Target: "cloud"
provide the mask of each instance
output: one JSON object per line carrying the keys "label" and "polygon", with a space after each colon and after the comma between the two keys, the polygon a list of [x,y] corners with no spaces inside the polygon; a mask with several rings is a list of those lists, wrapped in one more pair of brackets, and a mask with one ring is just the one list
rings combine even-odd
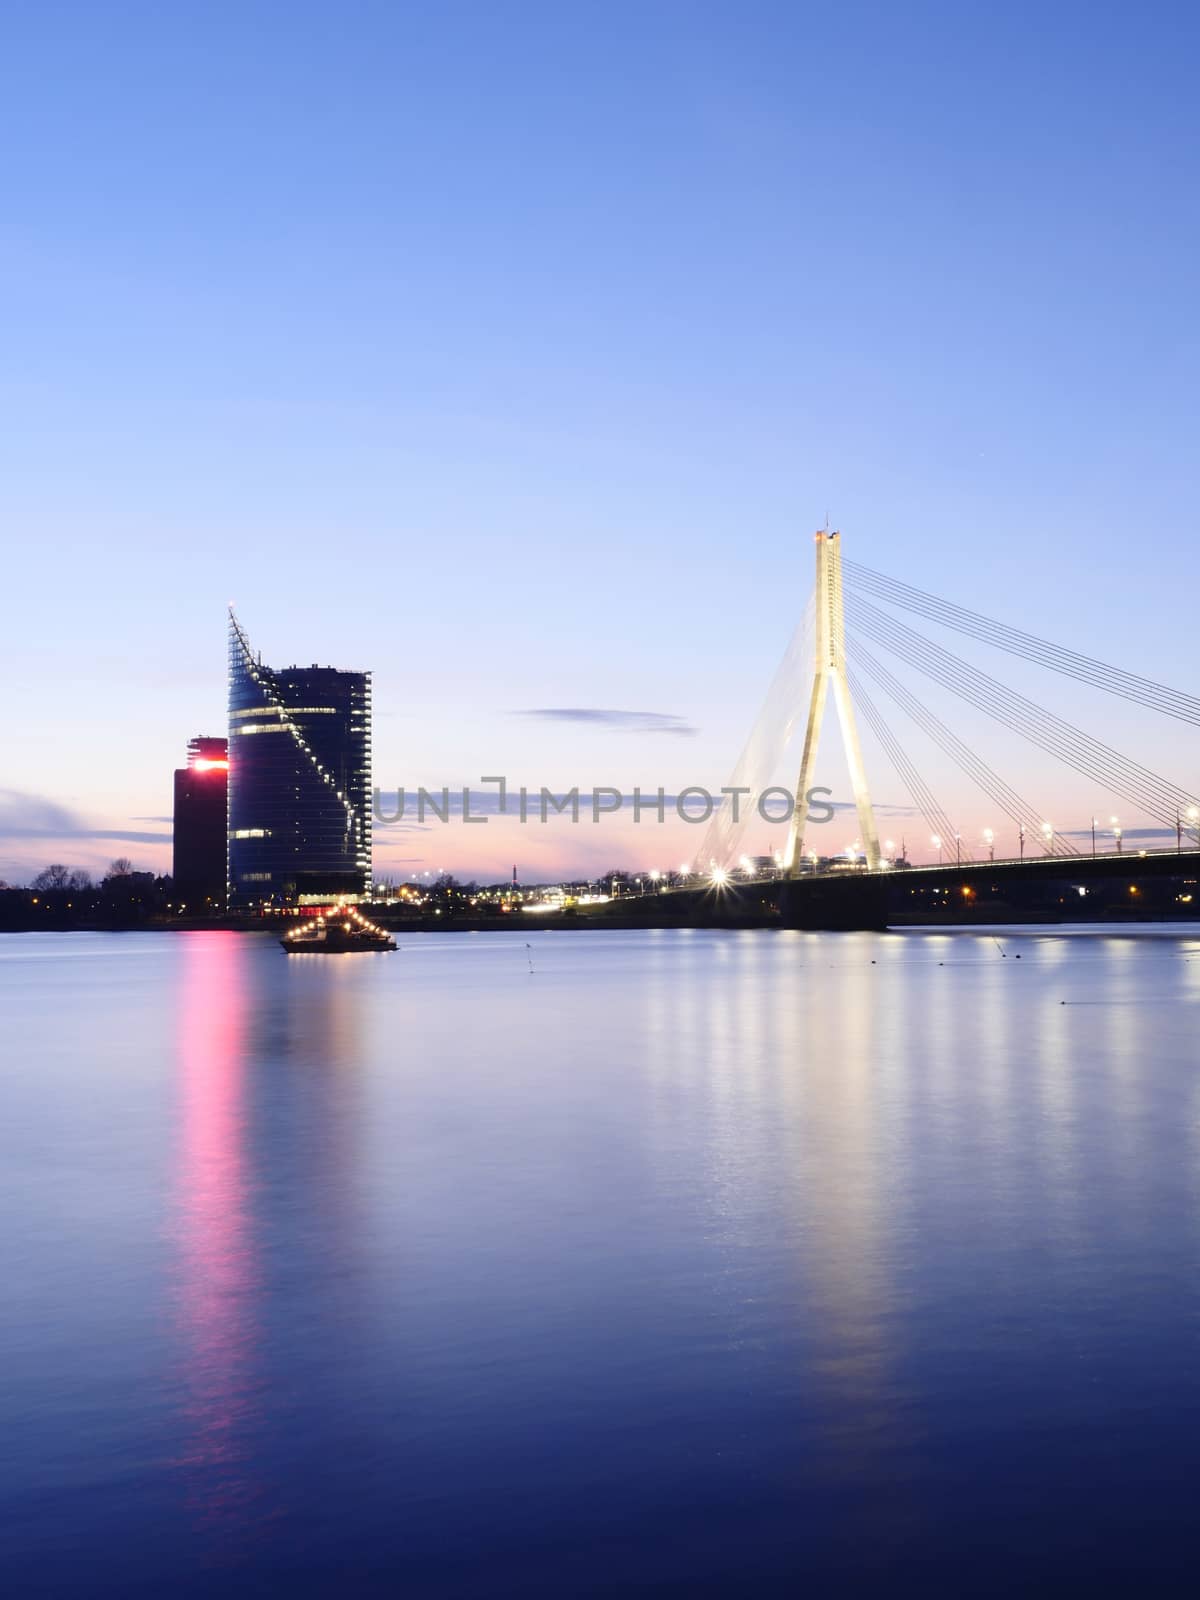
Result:
{"label": "cloud", "polygon": [[[871,809],[874,813],[896,817],[911,817],[919,814],[914,806],[872,801]],[[822,798],[819,803],[830,806],[837,812],[856,812],[857,808],[855,802],[826,800]]]}
{"label": "cloud", "polygon": [[15,840],[53,839],[60,840],[112,840],[130,843],[170,843],[171,833],[108,829],[91,827],[78,814],[47,797],[10,789],[0,789],[0,839]]}
{"label": "cloud", "polygon": [[[1175,827],[1122,827],[1122,839],[1176,840]],[[1095,832],[1098,845],[1106,841],[1106,849],[1113,849],[1113,830],[1111,825],[1102,825],[1098,823]],[[1091,828],[1055,829],[1056,836],[1091,840],[1092,835]],[[1184,842],[1196,831],[1192,825],[1184,823],[1182,827]]]}
{"label": "cloud", "polygon": [[644,711],[633,711],[593,708],[530,708],[511,713],[519,716],[611,728],[646,734],[664,734],[688,737],[694,737],[699,730],[678,715]]}

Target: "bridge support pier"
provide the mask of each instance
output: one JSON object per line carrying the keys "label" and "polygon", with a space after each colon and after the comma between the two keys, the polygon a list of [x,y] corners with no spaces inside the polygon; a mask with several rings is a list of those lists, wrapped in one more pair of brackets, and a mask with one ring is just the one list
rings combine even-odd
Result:
{"label": "bridge support pier", "polygon": [[808,795],[815,773],[815,764],[828,693],[832,686],[853,790],[861,838],[868,868],[879,868],[881,856],[845,665],[843,600],[840,533],[816,533],[815,646],[814,676],[796,796],[783,863],[785,874],[794,878],[802,855]]}

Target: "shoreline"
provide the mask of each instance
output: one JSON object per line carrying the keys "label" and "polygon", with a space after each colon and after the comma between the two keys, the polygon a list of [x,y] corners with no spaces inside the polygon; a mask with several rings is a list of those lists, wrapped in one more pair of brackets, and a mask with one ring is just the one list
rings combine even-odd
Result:
{"label": "shoreline", "polygon": [[[997,929],[1084,929],[1110,932],[1151,927],[1186,933],[1200,933],[1200,915],[1159,916],[1134,914],[1087,917],[1061,917],[1026,915],[939,918],[935,915],[903,914],[876,927],[798,927],[776,916],[748,915],[705,916],[688,918],[633,914],[583,915],[567,913],[521,919],[429,918],[389,920],[377,915],[378,925],[394,937],[435,933],[473,934],[486,933],[527,935],[543,932],[661,931],[684,930],[737,932],[752,929],[817,932],[904,932],[908,931],[985,932]],[[226,932],[277,936],[295,923],[293,918],[249,919],[238,918],[149,920],[142,922],[63,921],[50,919],[0,927],[0,936],[36,933],[171,933]]]}

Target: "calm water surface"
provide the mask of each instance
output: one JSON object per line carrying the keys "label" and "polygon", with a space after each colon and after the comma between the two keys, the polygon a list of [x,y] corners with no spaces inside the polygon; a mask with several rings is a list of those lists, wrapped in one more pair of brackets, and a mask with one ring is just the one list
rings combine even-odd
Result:
{"label": "calm water surface", "polygon": [[526,935],[490,935],[413,938],[395,956],[285,957],[269,939],[231,934],[9,936],[0,942],[0,1578],[11,1595],[751,1595],[1197,1592],[1195,1486],[1200,1464],[1200,939],[1179,937],[642,933]]}

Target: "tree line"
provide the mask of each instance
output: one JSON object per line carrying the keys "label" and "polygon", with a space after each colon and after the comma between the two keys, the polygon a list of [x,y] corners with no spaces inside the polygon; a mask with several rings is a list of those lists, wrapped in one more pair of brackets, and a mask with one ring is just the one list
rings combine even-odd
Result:
{"label": "tree line", "polygon": [[[36,874],[28,886],[34,892],[87,891],[96,887],[91,873],[85,869],[72,869],[61,863],[52,863]],[[113,880],[122,880],[136,876],[153,877],[153,874],[136,874],[132,861],[124,856],[111,861],[108,871],[101,881],[101,887]],[[0,883],[0,887],[10,887]]]}

